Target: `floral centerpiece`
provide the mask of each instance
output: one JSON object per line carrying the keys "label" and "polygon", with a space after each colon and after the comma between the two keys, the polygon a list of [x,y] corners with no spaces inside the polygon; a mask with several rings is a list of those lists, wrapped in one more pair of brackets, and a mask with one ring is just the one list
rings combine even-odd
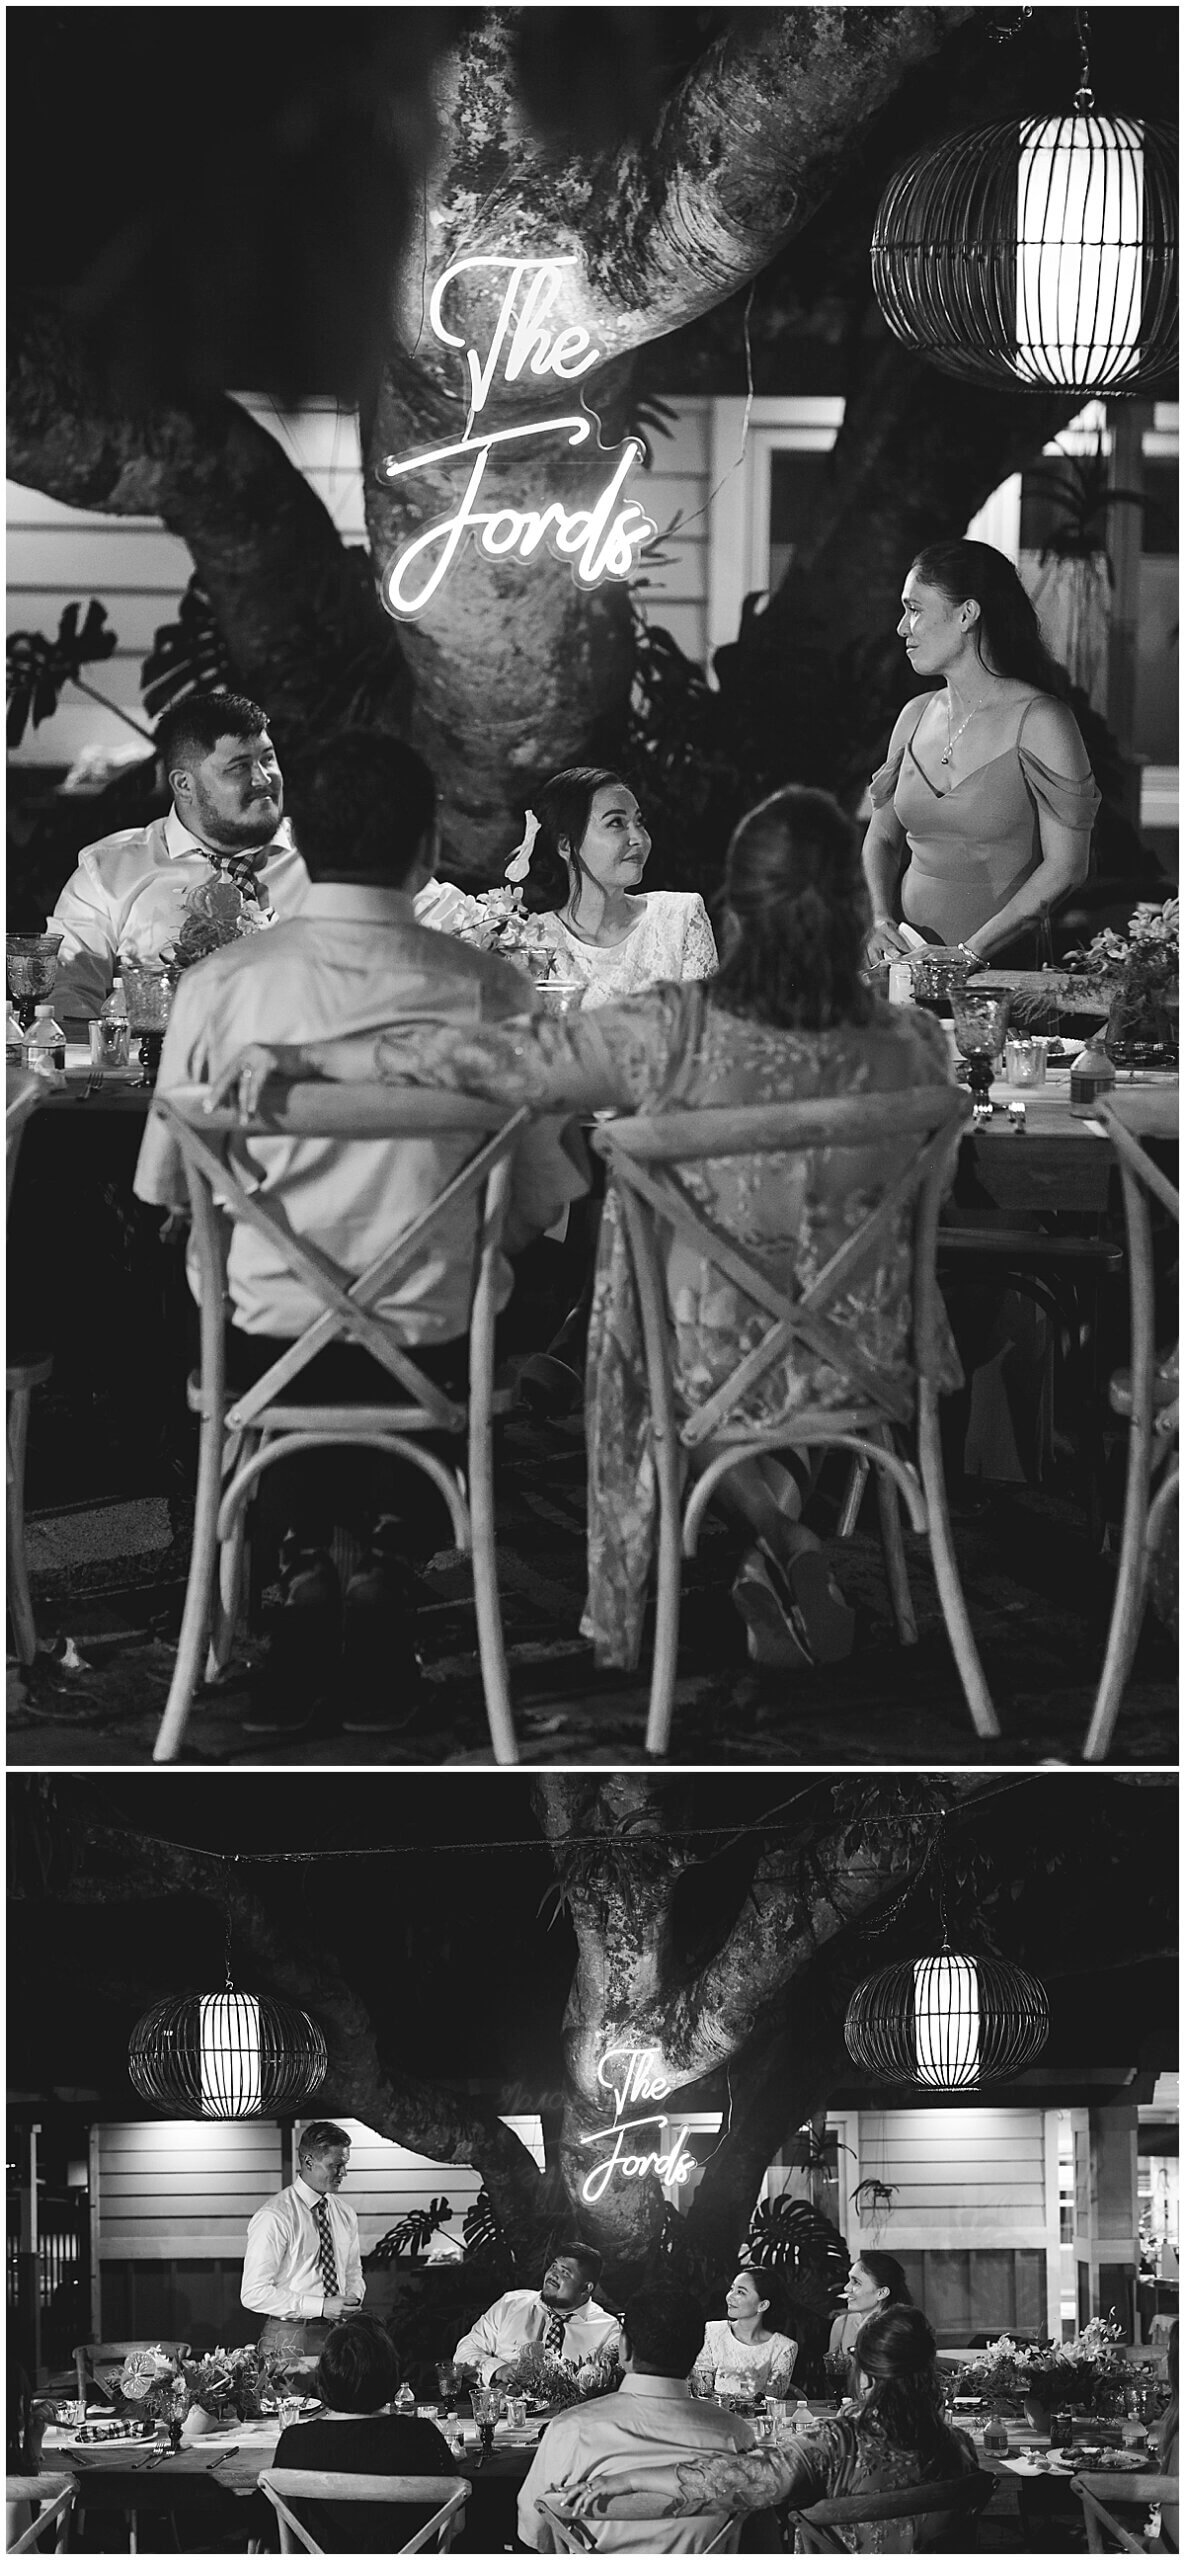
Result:
{"label": "floral centerpiece", "polygon": [[1020,2343],[1005,2333],[959,2372],[960,2390],[990,2399],[1011,2399],[1034,2403],[1039,2414],[1057,2406],[1090,2408],[1100,2379],[1113,2369],[1123,2336],[1116,2322],[1099,2316],[1086,2323],[1077,2338],[1059,2345],[1031,2346]]}
{"label": "floral centerpiece", "polygon": [[1104,1045],[1117,1065],[1166,1064],[1175,1061],[1177,1050],[1176,1005],[1179,983],[1179,900],[1173,897],[1160,904],[1142,903],[1136,907],[1124,935],[1106,927],[1089,942],[1066,953],[1064,968],[1110,1004],[1110,1016]]}
{"label": "floral centerpiece", "polygon": [[226,944],[260,930],[274,920],[265,890],[259,884],[249,855],[226,859],[210,877],[187,892],[181,901],[185,919],[175,941],[163,949],[162,960],[170,983],[175,986],[184,970]]}
{"label": "floral centerpiece", "polygon": [[188,2406],[188,2392],[182,2376],[182,2361],[170,2351],[158,2345],[129,2351],[115,2383],[116,2408],[131,2416],[169,2422],[184,2419]]}
{"label": "floral centerpiece", "polygon": [[135,2416],[150,2416],[171,2425],[187,2422],[195,2409],[214,2425],[256,2418],[277,2387],[281,2372],[275,2360],[264,2356],[256,2346],[228,2350],[219,2347],[199,2358],[179,2356],[159,2345],[130,2351],[116,2380],[117,2403]]}
{"label": "floral centerpiece", "polygon": [[509,2398],[520,2397],[537,2399],[556,2411],[615,2389],[620,2381],[620,2372],[615,2355],[601,2353],[579,2361],[568,2361],[540,2344],[527,2349],[500,2380],[498,2388]]}
{"label": "floral centerpiece", "polygon": [[526,912],[522,890],[512,884],[470,895],[451,883],[432,881],[417,903],[418,920],[480,949],[491,950],[515,964],[539,986],[558,976],[558,953],[547,939],[544,917]]}

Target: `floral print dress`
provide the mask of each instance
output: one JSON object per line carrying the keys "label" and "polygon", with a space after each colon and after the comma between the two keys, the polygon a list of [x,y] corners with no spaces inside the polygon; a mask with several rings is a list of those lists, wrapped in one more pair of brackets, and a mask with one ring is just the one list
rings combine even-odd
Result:
{"label": "floral print dress", "polygon": [[[460,1033],[401,1029],[382,1036],[376,1058],[379,1075],[444,1084],[514,1105],[645,1111],[841,1098],[953,1081],[948,1047],[938,1023],[919,1009],[876,1004],[870,1022],[818,1032],[779,1029],[730,1013],[699,983],[659,986],[616,1007]],[[641,1320],[621,1211],[611,1182],[601,1219],[586,1372],[588,1451],[588,1598],[582,1627],[605,1667],[634,1668],[639,1656],[656,1521],[657,1489]],[[682,1166],[681,1181],[693,1202],[764,1264],[773,1283],[799,1294],[870,1212],[909,1154],[878,1143],[867,1149],[726,1158]],[[672,1236],[665,1257],[676,1400],[686,1408],[701,1404],[765,1335],[770,1319],[736,1283]],[[911,1220],[903,1213],[884,1253],[829,1304],[829,1318],[884,1380],[911,1381]],[[850,1406],[851,1382],[821,1359],[793,1346],[780,1363],[766,1370],[737,1412],[763,1427],[791,1421],[806,1406]],[[962,1382],[952,1339],[937,1383],[945,1390]]]}
{"label": "floral print dress", "polygon": [[[926,2462],[914,2451],[890,2443],[875,2418],[843,2414],[798,2439],[792,2447],[762,2448],[752,2453],[715,2455],[678,2464],[679,2491],[687,2512],[718,2508],[736,2515],[789,2502],[803,2509],[822,2501],[962,2477],[979,2469],[973,2446],[959,2431],[943,2426],[940,2454]],[[895,2552],[950,2548],[947,2524],[941,2515],[916,2519],[907,2517],[834,2528],[843,2547],[852,2551]],[[795,2549],[810,2547],[796,2536]]]}

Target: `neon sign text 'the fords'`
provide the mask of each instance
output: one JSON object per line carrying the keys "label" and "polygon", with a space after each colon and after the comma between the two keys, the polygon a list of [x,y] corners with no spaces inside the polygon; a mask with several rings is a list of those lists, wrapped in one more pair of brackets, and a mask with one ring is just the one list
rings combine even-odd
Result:
{"label": "neon sign text 'the fords'", "polygon": [[613,2095],[614,2125],[580,2138],[582,2146],[609,2143],[613,2146],[584,2179],[581,2192],[585,2202],[596,2203],[604,2196],[615,2170],[625,2177],[655,2176],[668,2188],[683,2187],[698,2164],[686,2150],[687,2132],[681,2129],[670,2152],[626,2148],[627,2140],[649,2126],[664,2130],[670,2121],[665,2112],[627,2116],[627,2109],[665,2098],[672,2084],[660,2076],[658,2049],[621,2046],[608,2049],[598,2064],[597,2083]]}
{"label": "neon sign text 'the fords'", "polygon": [[[490,454],[512,457],[516,446],[557,435],[572,448],[589,442],[596,422],[582,406],[570,414],[487,432],[474,431],[501,367],[501,380],[510,385],[526,374],[572,384],[602,359],[583,327],[552,328],[548,321],[572,258],[529,259],[483,255],[458,261],[438,280],[429,304],[429,323],[441,345],[463,349],[469,382],[469,416],[461,439],[409,456],[387,456],[378,466],[378,478],[387,483],[457,461],[468,467],[468,477],[454,512],[437,520],[395,552],[384,574],[382,593],[387,610],[396,618],[412,619],[432,602],[468,534],[487,558],[529,560],[542,544],[568,562],[579,585],[590,590],[606,578],[629,578],[637,557],[658,530],[639,504],[623,495],[628,474],[643,457],[643,446],[631,437],[618,450],[610,479],[593,505],[569,511],[555,500],[541,510],[512,505],[480,506]],[[479,268],[505,271],[507,279],[492,336],[484,355],[445,324],[443,300],[455,278]]]}

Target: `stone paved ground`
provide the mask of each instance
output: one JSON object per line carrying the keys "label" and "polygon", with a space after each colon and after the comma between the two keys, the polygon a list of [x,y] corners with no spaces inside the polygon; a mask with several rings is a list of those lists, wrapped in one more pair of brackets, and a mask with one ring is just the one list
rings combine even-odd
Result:
{"label": "stone paved ground", "polygon": [[[752,1672],[728,1593],[738,1554],[731,1532],[711,1520],[698,1558],[687,1567],[672,1760],[691,1765],[949,1765],[985,1760],[1032,1763],[1079,1758],[1102,1654],[1112,1575],[1090,1549],[1080,1514],[1069,1498],[1012,1486],[991,1490],[982,1516],[958,1521],[957,1538],[969,1606],[1003,1729],[1002,1741],[984,1747],[973,1734],[942,1628],[923,1541],[909,1540],[920,1644],[902,1651],[890,1623],[875,1532],[867,1516],[840,1558],[840,1577],[859,1614],[856,1650],[847,1665],[799,1678]],[[169,1683],[188,1547],[164,1500],[151,1494],[39,1516],[29,1531],[39,1629],[46,1647],[29,1681],[10,1674],[9,1763],[146,1763]],[[502,1584],[514,1699],[524,1763],[593,1766],[642,1760],[646,1677],[599,1675],[577,1633],[583,1584],[583,1446],[579,1425],[516,1421],[508,1427],[498,1473]],[[248,1636],[224,1686],[194,1707],[184,1755],[191,1765],[488,1765],[489,1759],[466,1562],[442,1552],[425,1572],[421,1636],[428,1677],[428,1705],[413,1730],[390,1740],[326,1732],[279,1744],[246,1744],[241,1727],[244,1675],[255,1648]],[[1150,1619],[1117,1733],[1116,1760],[1177,1765],[1175,1647]]]}

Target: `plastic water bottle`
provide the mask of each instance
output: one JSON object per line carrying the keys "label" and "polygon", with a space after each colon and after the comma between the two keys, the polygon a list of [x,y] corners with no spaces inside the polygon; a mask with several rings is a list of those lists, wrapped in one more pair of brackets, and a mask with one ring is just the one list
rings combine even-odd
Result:
{"label": "plastic water bottle", "polygon": [[1073,1116],[1092,1117],[1100,1100],[1108,1096],[1116,1081],[1116,1071],[1103,1045],[1103,1036],[1102,1032],[1095,1035],[1074,1061],[1070,1075],[1070,1111]]}
{"label": "plastic water bottle", "polygon": [[28,1035],[22,1027],[11,1004],[7,1007],[5,1032],[6,1044],[6,1065],[11,1068],[25,1068],[27,1061]]}
{"label": "plastic water bottle", "polygon": [[65,1033],[55,1019],[48,1002],[36,1006],[34,1022],[28,1039],[27,1056],[29,1068],[54,1083],[65,1082]]}
{"label": "plastic water bottle", "polygon": [[412,2416],[415,2412],[415,2396],[409,2384],[404,2382],[394,2396],[393,2408],[400,2416]]}
{"label": "plastic water bottle", "polygon": [[97,1040],[103,1067],[127,1066],[130,1058],[130,1029],[122,976],[115,974],[111,991],[101,1006],[98,1021],[103,1028]]}

